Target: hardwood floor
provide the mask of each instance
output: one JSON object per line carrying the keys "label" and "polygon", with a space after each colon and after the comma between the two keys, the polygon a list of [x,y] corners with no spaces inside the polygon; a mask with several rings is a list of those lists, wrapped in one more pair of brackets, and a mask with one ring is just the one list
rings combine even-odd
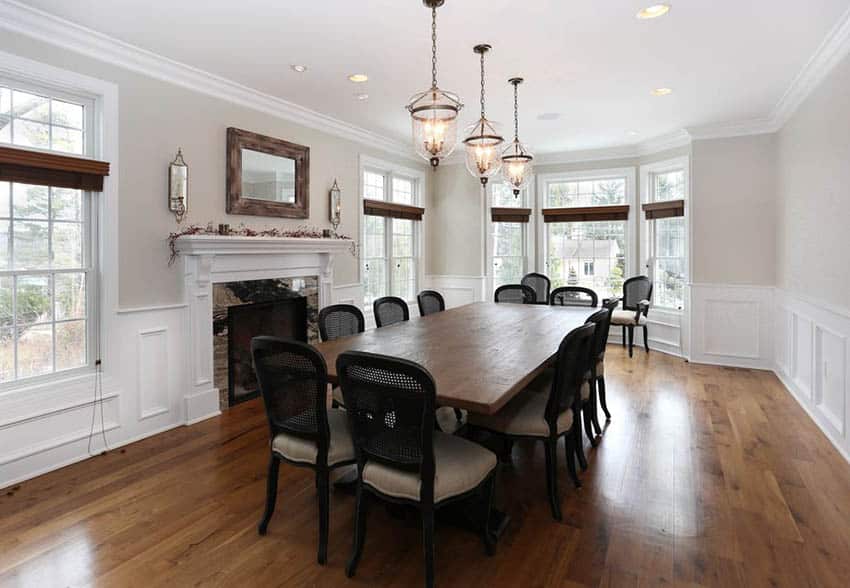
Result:
{"label": "hardwood floor", "polygon": [[[620,347],[611,346],[606,364],[609,404],[614,417],[597,449],[586,448],[590,464],[581,490],[572,489],[562,460],[559,467],[564,523],[552,521],[546,496],[542,445],[516,444],[512,464],[500,473],[498,504],[513,518],[492,559],[487,557],[478,536],[443,524],[437,528],[436,573],[437,585],[612,586],[671,584],[685,586],[845,586],[850,573],[850,468],[771,373],[688,364],[667,355],[637,351],[631,361]],[[13,586],[366,585],[408,586],[422,584],[421,532],[417,519],[396,519],[383,508],[372,508],[363,558],[353,581],[343,575],[353,536],[353,497],[337,492],[332,495],[328,565],[316,565],[317,507],[313,479],[307,470],[282,465],[277,510],[265,538],[256,532],[264,501],[268,433],[260,403],[251,401],[202,424],[178,429],[40,477],[0,493],[0,586]]]}

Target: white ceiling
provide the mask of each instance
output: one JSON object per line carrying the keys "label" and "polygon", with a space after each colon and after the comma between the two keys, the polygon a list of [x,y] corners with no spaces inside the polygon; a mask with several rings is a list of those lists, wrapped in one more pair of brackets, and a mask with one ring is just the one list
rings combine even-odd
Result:
{"label": "white ceiling", "polygon": [[[466,105],[462,124],[471,123],[478,115],[478,63],[471,47],[485,41],[495,47],[488,58],[488,115],[503,124],[503,133],[509,136],[512,117],[511,90],[506,80],[518,74],[526,78],[520,101],[521,137],[538,153],[590,149],[635,143],[689,127],[741,121],[767,116],[850,4],[847,0],[669,0],[673,7],[666,17],[641,22],[634,17],[638,9],[656,0],[448,0],[439,11],[439,84],[460,94]],[[315,0],[311,2],[252,0],[24,0],[26,4],[148,50],[398,140],[408,138],[409,122],[403,107],[410,95],[430,84],[430,13],[419,0]],[[370,82],[356,85],[347,80],[348,73],[367,72]],[[660,98],[650,96],[651,88],[672,87],[674,94]],[[298,74],[288,67],[296,63],[308,65],[308,73]],[[542,113],[560,113],[558,120],[538,120]],[[354,99],[358,92],[368,92],[368,102]]]}

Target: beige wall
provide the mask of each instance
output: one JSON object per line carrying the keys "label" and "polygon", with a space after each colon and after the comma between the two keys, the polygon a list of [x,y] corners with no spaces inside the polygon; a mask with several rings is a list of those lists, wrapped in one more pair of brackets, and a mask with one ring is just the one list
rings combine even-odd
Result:
{"label": "beige wall", "polygon": [[[234,226],[294,228],[306,224],[322,228],[329,227],[327,192],[337,177],[343,192],[343,219],[339,232],[359,239],[359,216],[357,208],[359,187],[358,158],[361,153],[413,167],[418,165],[411,161],[222,100],[88,58],[21,36],[5,32],[0,37],[0,50],[115,83],[119,89],[119,244],[119,297],[122,308],[179,303],[182,297],[179,263],[168,268],[167,235],[178,227],[166,208],[167,166],[181,146],[190,169],[190,210],[185,223],[226,222]],[[310,189],[310,218],[306,220],[288,220],[225,214],[225,149],[226,129],[230,125],[309,146],[311,150]],[[359,282],[357,259],[349,255],[339,255],[335,268],[335,284]],[[431,175],[427,174],[424,194],[429,195]]]}
{"label": "beige wall", "polygon": [[777,243],[777,285],[799,295],[833,304],[845,309],[850,308],[850,266],[845,255],[850,249],[850,232],[848,228],[850,197],[850,57],[846,57],[808,98],[778,135],[778,169],[779,205]]}
{"label": "beige wall", "polygon": [[692,145],[691,178],[692,200],[691,217],[693,225],[693,262],[691,280],[696,283],[766,285],[774,285],[776,260],[775,249],[776,215],[775,162],[775,134],[722,139],[694,141]]}
{"label": "beige wall", "polygon": [[426,274],[474,276],[479,277],[484,275],[484,258],[483,224],[485,213],[485,203],[480,182],[469,174],[464,165],[443,165],[436,169],[431,209],[428,217],[429,231],[427,236],[429,256]]}

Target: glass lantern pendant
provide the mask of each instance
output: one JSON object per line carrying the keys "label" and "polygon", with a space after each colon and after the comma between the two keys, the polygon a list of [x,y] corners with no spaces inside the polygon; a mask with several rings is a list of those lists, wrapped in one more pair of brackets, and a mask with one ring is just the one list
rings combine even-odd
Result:
{"label": "glass lantern pendant", "polygon": [[514,87],[514,112],[515,134],[514,139],[505,149],[502,154],[502,175],[505,181],[511,185],[515,197],[519,196],[521,190],[529,183],[533,169],[533,156],[526,146],[518,140],[518,86],[524,81],[519,77],[508,80]]}
{"label": "glass lantern pendant", "polygon": [[469,136],[463,141],[466,154],[466,167],[473,176],[479,178],[482,185],[486,186],[489,178],[498,173],[502,166],[499,151],[500,145],[504,143],[504,139],[498,132],[494,123],[486,118],[485,111],[485,77],[484,62],[485,56],[492,47],[486,44],[482,44],[474,46],[474,52],[480,56],[481,70],[481,118],[468,129]]}
{"label": "glass lantern pendant", "polygon": [[463,105],[456,94],[440,89],[437,84],[437,46],[436,9],[444,4],[444,0],[423,0],[424,4],[432,10],[432,85],[430,89],[416,94],[412,97],[406,107],[411,115],[413,144],[417,153],[428,161],[435,169],[439,164],[440,160],[450,155],[457,144],[457,120],[458,114]]}

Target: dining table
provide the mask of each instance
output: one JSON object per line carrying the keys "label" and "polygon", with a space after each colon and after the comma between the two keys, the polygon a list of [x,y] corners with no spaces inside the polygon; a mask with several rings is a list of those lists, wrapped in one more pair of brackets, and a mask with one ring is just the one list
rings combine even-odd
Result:
{"label": "dining table", "polygon": [[337,384],[336,361],[338,355],[346,351],[361,351],[401,358],[418,363],[430,372],[436,383],[437,405],[468,410],[475,413],[491,415],[497,412],[532,382],[554,360],[561,342],[567,333],[582,324],[599,308],[482,302],[478,302],[379,328],[316,345],[326,360],[330,383]]}
{"label": "dining table", "polygon": [[[345,351],[362,351],[400,358],[418,363],[429,371],[436,384],[436,400],[438,405],[489,415],[495,414],[554,362],[560,343],[571,330],[582,325],[598,308],[483,302],[476,302],[353,335],[321,343],[315,346],[326,360],[329,381],[337,386],[336,358]],[[507,513],[492,507],[489,528],[494,542],[500,538],[510,519]],[[468,513],[459,506],[446,515],[446,520],[474,529],[475,522],[468,520]],[[356,481],[356,472],[351,471],[336,482],[336,486],[351,490]]]}

